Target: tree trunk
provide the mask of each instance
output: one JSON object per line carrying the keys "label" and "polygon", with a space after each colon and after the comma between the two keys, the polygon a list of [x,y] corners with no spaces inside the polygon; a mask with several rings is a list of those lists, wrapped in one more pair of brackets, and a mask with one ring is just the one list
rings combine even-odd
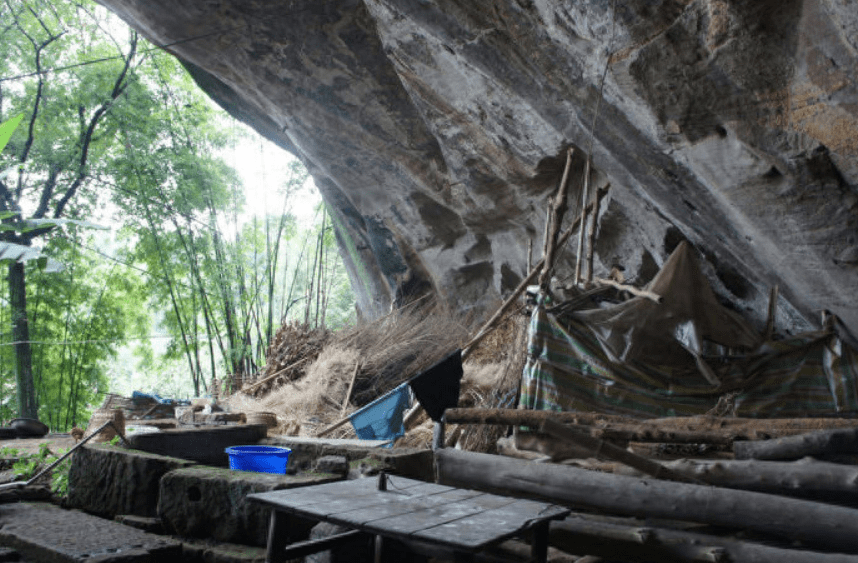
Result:
{"label": "tree trunk", "polygon": [[32,356],[30,344],[29,327],[26,306],[26,289],[24,263],[14,262],[9,265],[9,284],[10,304],[12,319],[12,333],[15,344],[17,395],[19,417],[38,419],[38,414],[32,370]]}
{"label": "tree trunk", "polygon": [[733,446],[736,459],[783,460],[793,460],[808,456],[818,457],[836,454],[854,454],[858,449],[858,428],[826,430],[799,435],[755,442],[735,442]]}

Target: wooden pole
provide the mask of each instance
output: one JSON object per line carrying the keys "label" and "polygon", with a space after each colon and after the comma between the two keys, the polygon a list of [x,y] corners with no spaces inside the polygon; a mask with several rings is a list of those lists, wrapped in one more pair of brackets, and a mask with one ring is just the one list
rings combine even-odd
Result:
{"label": "wooden pole", "polygon": [[353,372],[348,389],[342,404],[341,413],[341,417],[345,415],[348,408],[350,398],[356,379],[358,373],[360,368],[360,361],[358,361]]}
{"label": "wooden pole", "polygon": [[574,152],[571,147],[567,152],[566,163],[559,188],[555,197],[548,216],[548,227],[547,234],[544,244],[544,264],[538,282],[543,289],[547,289],[550,279],[550,275],[553,268],[559,234],[563,218],[567,209],[567,186],[569,173]]}
{"label": "wooden pole", "polygon": [[590,286],[593,279],[593,269],[594,257],[595,239],[600,208],[600,201],[597,197],[594,202],[594,206],[589,223],[588,234],[588,238],[586,278],[586,286]]}
{"label": "wooden pole", "polygon": [[247,394],[252,390],[273,379],[289,370],[294,368],[310,359],[309,357],[305,357],[295,362],[271,375],[245,388],[239,390]]}
{"label": "wooden pole", "polygon": [[[512,293],[498,309],[495,313],[479,330],[476,335],[467,343],[463,346],[462,359],[464,360],[470,353],[474,346],[482,340],[489,333],[489,329],[494,325],[496,321],[502,317],[531,283],[540,271],[545,261],[544,257],[535,264],[527,276],[523,279]],[[559,238],[557,242],[558,247],[564,245],[582,222],[583,212],[573,223],[568,230],[563,233]],[[601,190],[597,193],[597,198],[602,198],[608,193],[608,188]]]}
{"label": "wooden pole", "polygon": [[767,314],[767,318],[764,340],[770,340],[774,332],[776,317],[777,302],[779,293],[779,285],[775,285],[771,288],[770,293]]}
{"label": "wooden pole", "polygon": [[536,463],[500,456],[449,449],[436,450],[435,455],[438,482],[445,485],[549,499],[553,502],[600,512],[638,517],[689,521],[772,534],[793,541],[799,540],[809,546],[821,546],[827,550],[858,553],[858,512],[849,508],[755,492],[631,477],[548,463]]}
{"label": "wooden pole", "polygon": [[568,441],[574,444],[588,449],[594,457],[605,457],[624,464],[655,478],[681,482],[703,484],[703,481],[668,468],[661,464],[589,435],[583,432],[577,431],[547,419],[540,426],[540,431],[562,440]]}
{"label": "wooden pole", "polygon": [[585,162],[582,195],[582,214],[583,216],[579,236],[576,257],[576,263],[574,277],[576,287],[580,284],[581,278],[581,266],[584,248],[585,228],[587,218],[589,211],[588,201],[589,197],[590,156],[588,153]]}

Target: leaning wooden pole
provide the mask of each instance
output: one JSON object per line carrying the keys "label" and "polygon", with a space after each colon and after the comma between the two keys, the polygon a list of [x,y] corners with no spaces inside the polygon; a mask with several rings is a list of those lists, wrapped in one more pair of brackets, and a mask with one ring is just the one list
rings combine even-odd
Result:
{"label": "leaning wooden pole", "polygon": [[[546,237],[544,244],[544,264],[538,280],[539,285],[545,290],[548,286],[558,244],[558,239],[563,218],[567,209],[568,178],[574,152],[571,147],[567,152],[567,158],[560,185],[548,216],[548,225]],[[585,225],[582,221],[582,230]]]}
{"label": "leaning wooden pole", "polygon": [[531,462],[494,455],[450,449],[442,449],[435,452],[437,479],[439,483],[451,486],[501,492],[549,499],[553,502],[607,513],[645,518],[667,518],[755,531],[847,553],[858,553],[858,512],[854,509],[762,493],[601,473],[564,465]]}
{"label": "leaning wooden pole", "polygon": [[576,257],[576,263],[574,277],[576,286],[581,282],[581,268],[584,249],[584,243],[586,231],[585,227],[589,211],[588,201],[589,197],[590,156],[591,155],[587,155],[585,165],[583,178],[582,201],[583,218],[579,235]]}
{"label": "leaning wooden pole", "polygon": [[[477,331],[476,335],[467,343],[463,346],[462,359],[464,360],[470,353],[474,346],[478,343],[490,332],[489,329],[507,312],[517,299],[533,281],[541,270],[545,261],[543,256],[533,267],[527,276],[523,279],[512,293],[504,302],[490,319]],[[583,211],[569,228],[558,239],[557,244],[558,248],[565,244],[582,222]],[[608,192],[608,188],[598,191],[597,198],[603,198]]]}

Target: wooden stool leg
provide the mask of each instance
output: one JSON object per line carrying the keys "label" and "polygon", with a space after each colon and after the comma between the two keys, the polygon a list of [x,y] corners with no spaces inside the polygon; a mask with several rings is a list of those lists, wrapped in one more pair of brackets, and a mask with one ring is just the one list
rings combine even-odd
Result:
{"label": "wooden stool leg", "polygon": [[534,526],[533,531],[532,530],[531,560],[536,563],[546,563],[547,559],[547,555],[549,538],[549,525],[550,521],[546,521]]}
{"label": "wooden stool leg", "polygon": [[374,538],[374,563],[382,563],[383,559],[384,543],[383,537],[380,535],[376,535]]}
{"label": "wooden stool leg", "polygon": [[283,563],[285,560],[283,556],[284,549],[289,543],[289,535],[288,516],[273,509],[272,508],[269,523],[266,556],[266,563]]}

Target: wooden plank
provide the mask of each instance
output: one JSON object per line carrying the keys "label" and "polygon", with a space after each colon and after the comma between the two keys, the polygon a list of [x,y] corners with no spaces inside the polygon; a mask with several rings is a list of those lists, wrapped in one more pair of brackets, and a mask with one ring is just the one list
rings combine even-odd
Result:
{"label": "wooden plank", "polygon": [[[326,520],[340,522],[349,525],[359,525],[383,534],[387,532],[383,524],[377,526],[375,522],[393,517],[404,517],[423,512],[440,510],[441,511],[454,510],[462,501],[458,499],[447,498],[442,494],[411,498],[397,498],[393,496],[376,499],[376,504],[362,507],[349,507],[345,505],[347,509],[340,512],[326,515]],[[480,493],[472,493],[476,496]]]}
{"label": "wooden plank", "polygon": [[[373,521],[367,528],[394,538],[407,539],[414,539],[412,534],[450,522],[459,520],[467,516],[485,511],[486,510],[473,504],[459,503],[442,504],[437,507],[431,507],[398,516]],[[460,547],[454,539],[446,543],[455,547]],[[487,530],[488,534],[492,530]]]}
{"label": "wooden plank", "polygon": [[[357,479],[304,487],[297,489],[280,490],[261,493],[250,494],[247,498],[255,502],[260,502],[278,508],[294,507],[300,505],[308,506],[312,504],[334,500],[348,496],[353,498],[377,493],[377,481],[373,479]],[[450,491],[450,487],[396,476],[390,481],[398,490],[405,491],[417,487],[429,485],[431,490],[443,489]]]}
{"label": "wooden plank", "polygon": [[340,518],[353,513],[371,513],[375,511],[393,510],[389,506],[402,506],[413,505],[419,507],[422,501],[426,502],[427,506],[448,503],[481,494],[472,490],[464,497],[454,489],[444,486],[432,484],[426,484],[405,489],[405,492],[390,489],[386,491],[375,491],[371,494],[367,494],[359,496],[343,495],[337,498],[329,499],[322,502],[308,502],[297,505],[292,505],[291,511],[298,514],[320,519]]}
{"label": "wooden plank", "polygon": [[476,550],[521,532],[541,522],[565,516],[570,510],[561,507],[529,501],[514,501],[506,505],[477,513],[428,529],[414,533],[412,537],[416,539],[457,546],[471,550]]}

